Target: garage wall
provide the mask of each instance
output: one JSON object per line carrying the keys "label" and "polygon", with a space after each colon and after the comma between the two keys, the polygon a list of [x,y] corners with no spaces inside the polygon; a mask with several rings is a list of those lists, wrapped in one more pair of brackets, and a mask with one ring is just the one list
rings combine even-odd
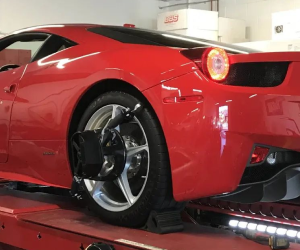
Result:
{"label": "garage wall", "polygon": [[246,21],[247,30],[246,37],[251,41],[268,40],[272,39],[272,13],[276,12],[289,10],[293,9],[300,8],[300,0],[220,0],[220,16],[225,17],[231,18],[242,19]]}
{"label": "garage wall", "polygon": [[1,29],[1,25],[2,15],[1,15],[3,8],[3,0],[0,0],[0,38],[5,34],[3,34]]}
{"label": "garage wall", "polygon": [[131,23],[144,28],[156,28],[156,18],[159,10],[157,0],[25,0],[0,0],[0,33],[7,33],[25,27],[43,24],[64,23],[96,23],[103,24],[122,25],[125,23]]}
{"label": "garage wall", "polygon": [[[249,41],[253,41],[268,40],[272,39],[272,13],[276,12],[289,10],[299,8],[300,10],[300,0],[220,0],[219,3],[220,8],[219,12],[219,16],[222,17],[245,20],[247,28],[246,33],[246,37]],[[192,3],[204,1],[206,0],[168,0],[168,2],[160,4],[160,7],[177,4],[185,4],[183,5],[170,7],[162,9],[161,11],[170,10],[176,10],[189,7],[189,8],[193,8],[205,10],[210,10],[212,5],[208,2],[194,4]],[[215,11],[217,8],[216,1],[214,1],[213,8]],[[187,3],[191,3],[188,6]]]}
{"label": "garage wall", "polygon": [[[187,5],[176,6],[165,9],[159,9],[159,7],[188,2],[192,3],[201,1],[203,0],[174,0],[169,2],[165,2],[156,0],[25,0],[0,0],[0,38],[2,33],[7,33],[25,27],[42,24],[61,23],[72,23],[76,22],[83,23],[96,23],[122,25],[125,23],[133,23],[140,27],[154,29],[156,28],[156,18],[158,13],[164,11],[186,8]],[[300,8],[300,0],[220,0],[220,16],[223,17],[245,20],[247,28],[246,37],[249,41],[271,40],[271,31],[272,13],[291,9]],[[189,4],[190,8],[210,10],[211,6],[210,3]],[[216,2],[214,2],[213,9],[216,10]]]}
{"label": "garage wall", "polygon": [[[161,2],[159,6],[162,12],[163,11],[170,11],[182,9],[187,8],[196,9],[207,10],[211,10],[211,3],[205,0],[166,0]],[[216,1],[213,1],[213,10],[216,10],[217,6],[217,5]],[[198,3],[200,2],[205,2],[203,3]]]}

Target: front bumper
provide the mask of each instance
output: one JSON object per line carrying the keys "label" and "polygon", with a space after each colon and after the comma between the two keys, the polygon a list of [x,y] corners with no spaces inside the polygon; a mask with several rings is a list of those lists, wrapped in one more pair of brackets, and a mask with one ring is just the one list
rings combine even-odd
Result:
{"label": "front bumper", "polygon": [[[300,152],[300,83],[297,75],[300,70],[300,63],[291,63],[290,67],[285,80],[280,86],[269,88],[259,88],[227,86],[211,82],[202,75],[200,71],[196,71],[163,83],[145,91],[144,94],[153,107],[161,123],[167,142],[170,157],[174,198],[179,201],[193,199],[221,194],[234,191],[240,183],[254,145],[261,144]],[[181,103],[165,104],[161,101],[166,97],[179,96],[189,96],[192,95],[203,95],[203,101]]]}

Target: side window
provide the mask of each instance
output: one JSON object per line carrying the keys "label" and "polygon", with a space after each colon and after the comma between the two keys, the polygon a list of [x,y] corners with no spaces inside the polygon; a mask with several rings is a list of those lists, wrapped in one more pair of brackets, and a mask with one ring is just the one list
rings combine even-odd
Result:
{"label": "side window", "polygon": [[17,35],[6,38],[0,40],[0,68],[6,65],[15,65],[15,67],[23,65],[29,63],[45,42],[49,35],[45,34],[23,34],[21,35]]}
{"label": "side window", "polygon": [[50,55],[66,49],[68,48],[76,45],[76,43],[65,38],[55,35],[51,35],[43,45],[42,47],[35,55],[32,59],[32,61],[36,61],[46,57]]}

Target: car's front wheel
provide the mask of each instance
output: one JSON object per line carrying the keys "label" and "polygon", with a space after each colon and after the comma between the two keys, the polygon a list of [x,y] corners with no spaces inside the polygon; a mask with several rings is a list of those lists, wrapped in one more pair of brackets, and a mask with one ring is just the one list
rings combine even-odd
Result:
{"label": "car's front wheel", "polygon": [[[123,171],[118,177],[111,181],[97,181],[86,179],[82,182],[85,190],[89,207],[99,215],[104,220],[110,223],[124,226],[139,227],[145,223],[152,209],[158,211],[182,206],[174,200],[172,194],[171,176],[169,162],[168,152],[162,130],[159,123],[152,111],[146,104],[141,113],[130,122],[122,124],[116,128],[123,138],[126,148],[126,163]],[[121,110],[128,107],[133,108],[140,101],[132,95],[121,92],[108,92],[101,95],[89,105],[81,119],[78,128],[79,131],[97,129],[105,126],[109,120],[121,112]],[[108,173],[114,166],[114,157],[106,157],[105,162],[101,171]]]}

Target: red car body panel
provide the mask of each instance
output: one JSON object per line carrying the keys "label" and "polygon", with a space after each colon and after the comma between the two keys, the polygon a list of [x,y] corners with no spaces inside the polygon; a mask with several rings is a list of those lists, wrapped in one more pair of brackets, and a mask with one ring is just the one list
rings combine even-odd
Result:
{"label": "red car body panel", "polygon": [[[300,121],[300,93],[298,73],[300,69],[300,62],[295,62],[290,65],[285,81],[280,86],[272,88],[256,88],[227,86],[210,81],[199,71],[195,71],[178,78],[169,81],[144,92],[145,95],[152,104],[162,124],[167,141],[172,169],[173,189],[175,199],[179,200],[194,199],[198,197],[209,196],[234,191],[239,183],[245,168],[250,156],[254,143],[269,145],[300,151],[300,131],[298,125]],[[202,94],[204,100],[197,102],[178,103],[170,104],[160,104],[163,98],[171,96],[179,96],[179,92],[183,96]],[[228,128],[221,128],[218,124],[220,117],[220,107],[226,107],[228,114]]]}
{"label": "red car body panel", "polygon": [[[0,147],[0,163],[4,163],[7,162],[8,156],[8,141],[9,137],[10,121],[13,103],[15,98],[15,94],[13,93],[7,93],[3,91],[0,91],[0,118],[1,124],[0,128],[1,132]],[[2,74],[1,78],[1,82],[4,83],[9,83],[14,86],[15,85],[17,85],[23,73],[25,66],[22,66],[22,67],[15,69],[14,72],[6,72],[6,74]],[[3,88],[10,86],[4,84]]]}
{"label": "red car body panel", "polygon": [[[296,53],[262,53],[230,56],[230,62],[283,61],[292,61],[286,79],[280,86],[272,88],[240,87],[227,86],[215,83],[205,77],[192,61],[183,56],[178,49],[154,46],[124,44],[86,31],[90,24],[80,26],[66,26],[62,28],[40,28],[33,31],[57,34],[76,42],[78,45],[16,69],[0,73],[0,80],[16,84],[16,91],[12,93],[0,92],[0,97],[6,105],[0,106],[1,127],[0,133],[5,135],[5,128],[8,139],[0,141],[0,177],[10,179],[69,188],[72,181],[72,175],[68,157],[67,141],[71,118],[80,98],[95,84],[108,79],[118,79],[129,83],[142,92],[154,109],[162,126],[166,139],[170,156],[174,198],[179,201],[191,199],[233,191],[239,183],[254,143],[266,144],[300,151],[299,130],[297,126],[299,122],[300,92],[298,76],[300,69],[300,56]],[[202,96],[202,101],[167,104],[162,101],[167,97],[192,96]],[[221,112],[228,112],[228,127],[222,127]]]}
{"label": "red car body panel", "polygon": [[[72,179],[67,150],[67,136],[73,112],[80,99],[89,88],[102,80],[111,79],[117,79],[128,82],[142,92],[146,89],[189,72],[195,68],[194,64],[189,60],[181,55],[178,50],[173,50],[163,47],[150,46],[145,50],[144,46],[136,45],[124,45],[107,38],[88,32],[80,27],[64,27],[64,32],[60,32],[60,27],[52,30],[43,29],[35,31],[57,34],[75,41],[78,45],[62,51],[43,59],[4,73],[0,75],[14,75],[19,72],[20,80],[16,87],[16,95],[10,120],[8,115],[6,121],[7,127],[10,122],[9,145],[4,144],[3,148],[9,149],[8,162],[0,165],[0,176],[5,178],[31,182],[62,187],[70,188]],[[149,65],[154,65],[161,61],[160,54],[166,54],[166,59],[159,67],[149,70]],[[14,99],[15,94],[2,93]],[[85,38],[81,40],[76,38],[84,34]],[[7,157],[7,150],[3,155]],[[76,31],[74,35],[72,30]]]}

